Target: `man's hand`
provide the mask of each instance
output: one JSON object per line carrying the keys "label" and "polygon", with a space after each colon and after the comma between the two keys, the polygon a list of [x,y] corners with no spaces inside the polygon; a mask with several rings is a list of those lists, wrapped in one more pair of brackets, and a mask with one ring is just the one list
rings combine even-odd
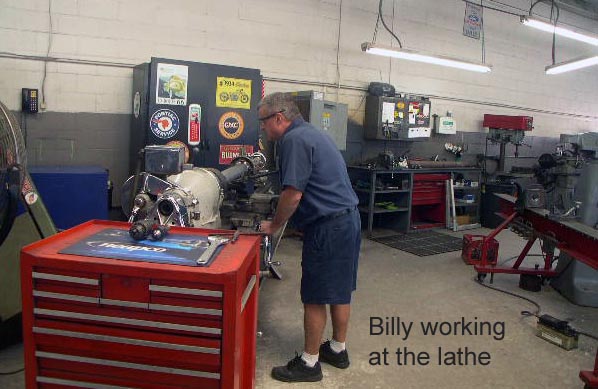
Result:
{"label": "man's hand", "polygon": [[260,224],[260,232],[263,232],[268,235],[272,235],[281,227],[276,228],[275,229],[271,221],[262,221]]}
{"label": "man's hand", "polygon": [[302,197],[302,192],[292,187],[285,187],[280,195],[276,211],[272,221],[262,221],[260,227],[260,231],[265,233],[271,235],[277,232],[293,214],[297,208]]}

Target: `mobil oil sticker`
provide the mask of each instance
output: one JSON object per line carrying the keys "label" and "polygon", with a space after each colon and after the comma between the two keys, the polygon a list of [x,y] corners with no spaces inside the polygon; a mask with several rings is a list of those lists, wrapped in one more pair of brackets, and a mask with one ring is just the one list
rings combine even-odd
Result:
{"label": "mobil oil sticker", "polygon": [[192,146],[199,144],[201,139],[200,131],[201,115],[201,106],[198,104],[189,104],[188,135],[188,144]]}

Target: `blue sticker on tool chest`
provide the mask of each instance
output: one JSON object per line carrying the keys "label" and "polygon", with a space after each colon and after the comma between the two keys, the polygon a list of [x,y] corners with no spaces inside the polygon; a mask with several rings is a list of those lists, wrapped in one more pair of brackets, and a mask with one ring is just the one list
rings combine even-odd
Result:
{"label": "blue sticker on tool chest", "polygon": [[209,245],[207,236],[174,234],[170,234],[160,241],[154,241],[148,240],[136,241],[130,237],[127,230],[109,228],[87,237],[64,249],[58,253],[94,257],[171,264],[190,266],[208,266],[217,255],[219,251],[215,252],[208,264],[198,265],[197,261]]}

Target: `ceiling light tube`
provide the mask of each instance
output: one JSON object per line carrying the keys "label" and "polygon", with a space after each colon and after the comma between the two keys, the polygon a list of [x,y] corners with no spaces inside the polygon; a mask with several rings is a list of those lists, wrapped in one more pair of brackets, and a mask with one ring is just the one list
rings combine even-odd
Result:
{"label": "ceiling light tube", "polygon": [[560,36],[565,37],[590,44],[598,47],[598,38],[592,36],[581,34],[565,28],[561,27],[556,27],[551,23],[545,22],[532,17],[526,16],[521,16],[521,23],[527,26],[535,28],[546,32],[553,33],[553,32]]}
{"label": "ceiling light tube", "polygon": [[491,66],[485,64],[460,60],[444,56],[421,54],[415,51],[387,46],[366,42],[361,45],[362,51],[372,54],[427,63],[456,68],[483,73],[487,73],[491,71]]}
{"label": "ceiling light tube", "polygon": [[591,66],[598,65],[598,55],[596,56],[580,58],[568,61],[553,65],[547,66],[545,69],[546,74],[552,75],[553,74],[558,74],[579,69]]}

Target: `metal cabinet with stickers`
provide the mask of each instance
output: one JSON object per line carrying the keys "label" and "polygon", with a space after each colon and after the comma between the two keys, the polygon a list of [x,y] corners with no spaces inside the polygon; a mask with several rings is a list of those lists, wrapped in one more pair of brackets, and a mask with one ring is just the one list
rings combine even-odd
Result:
{"label": "metal cabinet with stickers", "polygon": [[429,99],[419,96],[370,96],[366,97],[365,120],[365,138],[371,140],[407,140],[411,141],[429,138],[431,133],[430,122],[431,103]]}
{"label": "metal cabinet with stickers", "polygon": [[137,165],[139,150],[148,145],[162,145],[166,144],[184,146],[186,162],[198,166],[222,169],[236,157],[258,151],[258,143],[260,134],[257,110],[257,106],[262,96],[262,77],[259,69],[254,69],[213,64],[157,58],[152,58],[151,62],[138,65],[134,68],[132,105],[133,115],[131,122],[130,151],[130,173],[134,172]]}

